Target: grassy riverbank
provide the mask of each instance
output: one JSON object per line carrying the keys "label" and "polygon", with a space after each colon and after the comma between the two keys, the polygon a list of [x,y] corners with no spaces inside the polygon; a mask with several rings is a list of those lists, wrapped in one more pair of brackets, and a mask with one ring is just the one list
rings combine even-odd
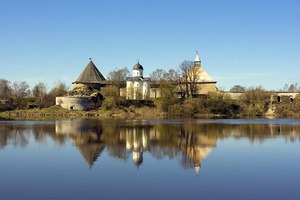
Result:
{"label": "grassy riverbank", "polygon": [[[241,117],[245,118],[250,117],[255,117],[248,115],[228,115],[208,113],[198,113],[191,116],[189,115],[171,115],[165,112],[158,108],[154,107],[137,107],[119,108],[115,108],[110,110],[102,109],[87,111],[73,111],[63,108],[59,106],[54,106],[49,108],[39,109],[14,110],[10,111],[0,112],[0,119],[27,120],[49,120],[74,119],[78,118],[85,119],[138,119],[153,119],[172,118],[176,118],[178,117],[183,118],[188,117],[197,118],[234,117]],[[278,117],[276,114],[271,116],[264,116],[267,117]],[[265,117],[263,116],[255,116],[258,117]]]}
{"label": "grassy riverbank", "polygon": [[101,109],[89,111],[73,111],[65,109],[59,106],[53,106],[53,107],[41,109],[36,109],[16,110],[10,111],[0,112],[0,118],[9,119],[53,119],[76,118],[97,118],[101,119],[118,118],[122,119],[145,118],[163,118],[167,115],[156,108],[143,107],[139,108],[135,108],[131,107],[127,108],[117,108],[109,110]]}
{"label": "grassy riverbank", "polygon": [[65,109],[59,106],[53,106],[48,108],[38,109],[33,109],[15,110],[0,112],[0,118],[11,119],[53,119],[76,118],[92,118],[107,119],[111,118],[128,119],[149,119],[172,118],[201,118],[224,117],[238,117],[247,118],[260,117],[283,118],[300,118],[300,103],[299,96],[292,101],[280,102],[281,103],[271,101],[269,93],[255,91],[246,93],[240,99],[232,99],[224,94],[212,94],[204,98],[183,99],[169,98],[163,98],[149,102],[137,101],[135,102],[123,100],[116,101],[110,100],[103,101],[102,105],[98,110],[84,111],[74,111]]}

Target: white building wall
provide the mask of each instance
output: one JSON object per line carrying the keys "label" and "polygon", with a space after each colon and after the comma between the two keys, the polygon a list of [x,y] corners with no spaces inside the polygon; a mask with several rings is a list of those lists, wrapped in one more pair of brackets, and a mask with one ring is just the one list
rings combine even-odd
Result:
{"label": "white building wall", "polygon": [[147,81],[143,83],[143,99],[146,100],[150,98],[150,83],[151,82]]}
{"label": "white building wall", "polygon": [[140,91],[141,87],[140,89],[140,83],[135,81],[134,84],[134,92],[133,99],[138,99],[139,97],[140,93],[141,89]]}
{"label": "white building wall", "polygon": [[134,85],[133,81],[127,81],[126,84],[126,99],[133,99],[133,92],[134,90],[133,83]]}
{"label": "white building wall", "polygon": [[129,99],[134,99],[145,100],[150,99],[150,83],[149,81],[145,81],[141,80],[139,81],[127,81],[126,86],[126,92],[127,90],[126,98]]}
{"label": "white building wall", "polygon": [[133,76],[138,77],[138,76],[143,77],[143,70],[133,70]]}

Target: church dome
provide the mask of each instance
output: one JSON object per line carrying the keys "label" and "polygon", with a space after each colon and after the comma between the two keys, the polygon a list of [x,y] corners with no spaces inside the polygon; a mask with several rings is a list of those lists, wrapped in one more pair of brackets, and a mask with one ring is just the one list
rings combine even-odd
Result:
{"label": "church dome", "polygon": [[139,61],[138,63],[134,65],[133,70],[143,70],[143,66],[141,65],[140,65]]}

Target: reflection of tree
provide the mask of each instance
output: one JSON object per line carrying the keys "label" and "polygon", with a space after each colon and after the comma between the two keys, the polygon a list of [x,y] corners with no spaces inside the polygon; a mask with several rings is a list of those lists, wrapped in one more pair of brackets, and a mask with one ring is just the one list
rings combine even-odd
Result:
{"label": "reflection of tree", "polygon": [[114,157],[119,159],[126,160],[129,158],[129,153],[126,151],[124,151],[125,147],[125,144],[123,143],[119,143],[121,144],[117,144],[107,145],[107,149],[110,156]]}
{"label": "reflection of tree", "polygon": [[4,125],[1,125],[0,128],[0,148],[4,148],[7,144],[7,142],[9,138],[9,133],[8,129],[7,131],[8,127]]}
{"label": "reflection of tree", "polygon": [[50,135],[54,135],[53,134],[55,131],[55,127],[51,124],[36,124],[36,125],[32,127],[32,132],[35,140],[39,142],[40,143],[45,143],[46,141],[46,136],[49,135],[44,133],[50,133]]}
{"label": "reflection of tree", "polygon": [[132,159],[135,164],[139,165],[144,162],[143,153],[147,152],[156,159],[169,158],[169,159],[180,158],[180,162],[183,168],[194,168],[198,172],[201,164],[213,148],[215,148],[217,140],[229,137],[238,138],[247,138],[250,142],[257,141],[263,142],[265,139],[281,136],[287,140],[293,142],[300,141],[300,125],[294,124],[287,124],[283,125],[277,124],[231,124],[205,123],[205,121],[200,121],[197,123],[194,121],[182,123],[175,123],[150,125],[142,121],[136,120],[123,121],[113,120],[102,121],[86,120],[79,120],[71,121],[59,121],[55,123],[11,122],[10,123],[0,122],[0,148],[4,148],[7,145],[26,147],[31,137],[38,143],[43,144],[49,139],[53,140],[57,146],[64,145],[66,141],[70,138],[83,157],[86,162],[91,166],[96,162],[105,147],[109,156],[124,160]]}
{"label": "reflection of tree", "polygon": [[66,141],[66,137],[62,135],[51,134],[50,136],[58,147],[61,146],[63,146],[64,145]]}
{"label": "reflection of tree", "polygon": [[103,128],[104,128],[103,134],[101,137],[104,142],[105,140],[105,142],[109,155],[113,157],[125,160],[127,160],[129,156],[128,152],[125,151],[125,146],[124,131],[122,131],[118,125],[114,123],[111,124],[111,126],[107,126],[103,124]]}
{"label": "reflection of tree", "polygon": [[12,133],[14,134],[11,134],[11,140],[13,145],[16,146],[26,147],[28,143],[28,140],[25,135],[24,132],[19,131],[21,130],[17,130]]}
{"label": "reflection of tree", "polygon": [[9,125],[2,125],[1,123],[0,130],[1,130],[0,135],[0,148],[4,148],[7,144],[11,144],[14,146],[26,147],[28,145],[28,141],[30,133],[26,131],[26,127],[21,126]]}
{"label": "reflection of tree", "polygon": [[158,125],[154,127],[153,128],[150,135],[151,145],[151,149],[150,153],[157,159],[161,159],[165,157],[172,159],[179,155],[179,150],[177,146],[178,134],[177,135],[178,130],[176,126],[175,127],[168,125]]}
{"label": "reflection of tree", "polygon": [[[183,156],[182,161],[181,163],[184,168],[189,168],[195,165],[197,165],[193,163],[193,158],[195,154],[195,141],[194,134],[192,133],[186,132],[183,130],[181,130],[180,133],[181,134],[180,136],[179,145],[178,143],[179,148],[181,148],[183,152]],[[189,155],[193,156],[191,157],[187,156]],[[196,163],[200,165],[202,163]]]}

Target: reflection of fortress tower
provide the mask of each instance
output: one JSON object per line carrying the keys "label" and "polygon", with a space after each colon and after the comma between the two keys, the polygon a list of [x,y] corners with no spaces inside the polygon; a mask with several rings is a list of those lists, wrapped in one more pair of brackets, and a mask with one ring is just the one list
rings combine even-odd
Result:
{"label": "reflection of fortress tower", "polygon": [[185,142],[180,141],[180,146],[183,151],[187,155],[190,160],[191,158],[192,163],[183,163],[184,165],[188,165],[192,164],[195,170],[196,174],[198,174],[200,170],[201,166],[201,164],[205,158],[209,155],[213,148],[215,148],[216,144],[216,138],[214,137],[209,137],[205,135],[199,134],[187,134],[185,138],[184,137]]}
{"label": "reflection of fortress tower", "polygon": [[126,130],[126,150],[128,151],[133,150],[133,161],[137,167],[143,163],[143,152],[148,150],[149,138],[149,129],[148,129],[144,127],[135,127]]}
{"label": "reflection of fortress tower", "polygon": [[90,143],[86,143],[84,144],[76,145],[76,146],[79,150],[82,155],[87,163],[88,163],[90,167],[92,167],[94,163],[100,155],[104,148],[105,147],[104,144]]}
{"label": "reflection of fortress tower", "polygon": [[59,136],[67,136],[71,138],[72,138],[73,143],[78,149],[85,160],[89,165],[91,167],[100,155],[103,150],[106,146],[101,142],[100,137],[102,133],[101,127],[100,129],[98,125],[89,124],[84,121],[79,121],[76,123],[70,123],[67,121],[64,122],[56,122],[56,135]]}
{"label": "reflection of fortress tower", "polygon": [[188,156],[193,160],[194,164],[194,166],[196,174],[198,174],[200,170],[202,161],[208,156],[214,147],[202,147],[199,145],[193,149],[189,149],[188,152]]}

